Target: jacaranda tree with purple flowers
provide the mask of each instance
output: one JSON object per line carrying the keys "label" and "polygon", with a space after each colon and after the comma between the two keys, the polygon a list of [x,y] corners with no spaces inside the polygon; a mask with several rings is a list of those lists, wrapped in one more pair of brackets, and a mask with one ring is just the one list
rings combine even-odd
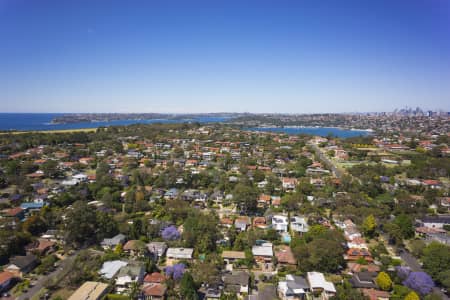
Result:
{"label": "jacaranda tree with purple flowers", "polygon": [[180,263],[181,264],[174,264],[176,265],[166,267],[164,271],[167,276],[171,277],[175,280],[180,280],[182,277],[185,270],[185,265]]}
{"label": "jacaranda tree with purple flowers", "polygon": [[435,287],[435,285],[432,279],[427,273],[423,272],[411,272],[407,278],[402,284],[414,290],[422,295],[425,295],[431,293],[433,288]]}
{"label": "jacaranda tree with purple flowers", "polygon": [[180,232],[179,232],[175,226],[171,225],[163,229],[162,234],[163,239],[166,240],[172,241],[174,240],[178,240],[181,236]]}
{"label": "jacaranda tree with purple flowers", "polygon": [[407,279],[410,273],[412,272],[410,268],[405,266],[400,266],[396,267],[397,276],[402,280],[403,280]]}

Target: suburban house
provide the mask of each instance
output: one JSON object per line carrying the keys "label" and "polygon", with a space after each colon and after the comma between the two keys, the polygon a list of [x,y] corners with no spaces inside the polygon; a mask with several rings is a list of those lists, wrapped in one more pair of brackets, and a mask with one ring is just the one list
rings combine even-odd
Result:
{"label": "suburban house", "polygon": [[264,194],[260,194],[258,200],[257,199],[258,205],[258,207],[267,207],[271,205],[271,196],[269,195]]}
{"label": "suburban house", "polygon": [[154,272],[150,274],[147,274],[144,278],[143,283],[144,281],[144,285],[152,283],[163,283],[166,279],[166,277],[162,274],[158,272]]}
{"label": "suburban house", "polygon": [[10,265],[7,266],[5,270],[11,273],[15,276],[21,278],[25,274],[29,273],[31,271],[37,266],[39,262],[37,257],[32,254],[28,254],[30,255],[22,256],[16,256],[11,258],[10,261]]}
{"label": "suburban house", "polygon": [[381,267],[372,263],[370,264],[362,264],[355,262],[348,262],[347,265],[348,272],[353,274],[354,273],[363,272],[361,271],[375,272],[379,272]]}
{"label": "suburban house", "polygon": [[298,181],[296,178],[288,178],[284,177],[283,179],[282,177],[282,185],[283,189],[288,190],[294,190],[296,188]]}
{"label": "suburban house", "polygon": [[444,225],[450,225],[450,215],[441,215],[439,216],[428,216],[423,218],[422,221],[424,227],[432,228],[436,228],[443,229]]}
{"label": "suburban house", "polygon": [[32,253],[36,254],[41,255],[49,254],[55,250],[55,245],[56,243],[47,239],[37,239],[37,240],[29,244],[25,247],[26,252],[30,254]]}
{"label": "suburban house", "polygon": [[292,231],[302,234],[308,232],[309,228],[306,217],[294,216],[290,218],[290,227]]}
{"label": "suburban house", "polygon": [[145,244],[145,243],[140,240],[128,240],[123,247],[123,251],[128,254],[132,256],[139,256],[145,254],[147,248]]}
{"label": "suburban house", "polygon": [[223,287],[224,286],[215,284],[207,287],[204,293],[205,297],[203,298],[206,300],[215,300],[220,299],[222,294]]}
{"label": "suburban house", "polygon": [[390,294],[389,292],[375,289],[369,289],[363,288],[365,289],[361,289],[363,294],[371,300],[389,300],[391,295]]}
{"label": "suburban house", "polygon": [[118,260],[113,260],[115,261],[108,261],[104,262],[102,267],[100,271],[98,272],[102,275],[101,276],[107,279],[112,279],[117,274],[120,269],[128,264],[127,262]]}
{"label": "suburban house", "polygon": [[349,248],[351,249],[348,249],[346,254],[344,255],[344,259],[347,261],[356,261],[360,259],[363,259],[368,262],[372,262],[374,260],[373,259],[370,253],[367,249],[353,248]]}
{"label": "suburban house", "polygon": [[288,217],[280,215],[274,215],[272,218],[272,228],[278,232],[280,233],[283,232],[288,232],[289,222]]}
{"label": "suburban house", "polygon": [[129,265],[122,267],[117,274],[115,282],[116,290],[118,293],[122,294],[127,292],[133,282],[137,282],[138,284],[142,284],[145,273],[145,269],[143,265],[137,264],[129,264]]}
{"label": "suburban house", "polygon": [[375,272],[371,272],[365,271],[363,272],[359,272],[355,273],[351,279],[349,279],[349,283],[355,288],[376,288],[375,279],[377,275],[377,273]]}
{"label": "suburban house", "polygon": [[304,277],[291,275],[287,275],[284,281],[279,280],[277,291],[278,289],[278,296],[283,300],[303,300],[307,299],[307,295],[310,291],[310,287],[308,283]]}
{"label": "suburban house", "polygon": [[164,242],[151,242],[147,244],[147,246],[148,252],[156,259],[161,258],[166,252],[167,248],[167,244]]}
{"label": "suburban house", "polygon": [[258,264],[262,270],[270,271],[272,268],[272,260],[273,254],[272,243],[265,242],[260,245],[256,245],[252,247],[252,253],[254,257],[255,260]]}
{"label": "suburban house", "polygon": [[265,217],[254,217],[253,222],[253,227],[257,228],[266,229],[268,227],[267,222]]}
{"label": "suburban house", "polygon": [[282,246],[277,246],[275,249],[275,256],[277,260],[278,265],[282,265],[286,266],[288,265],[292,265],[296,266],[297,262],[294,256],[290,247],[286,245],[280,245]]}
{"label": "suburban house", "polygon": [[4,272],[0,272],[0,292],[7,291],[13,283],[15,279],[14,274],[7,271],[2,271]]}
{"label": "suburban house", "polygon": [[87,281],[71,295],[68,299],[69,300],[99,300],[104,298],[104,297],[108,292],[109,287],[108,284],[99,282]]}
{"label": "suburban house", "polygon": [[248,226],[251,224],[250,219],[249,217],[243,216],[236,218],[236,219],[234,223],[236,229],[242,231],[246,231]]}
{"label": "suburban house", "polygon": [[223,281],[225,285],[225,292],[235,294],[241,294],[245,293],[248,294],[249,292],[250,276],[248,273],[244,272],[238,272],[226,275],[223,277]]}
{"label": "suburban house", "polygon": [[23,220],[25,216],[25,210],[20,207],[15,207],[13,208],[5,209],[1,211],[0,210],[0,215],[6,218],[16,219],[21,220]]}
{"label": "suburban house", "polygon": [[122,234],[117,234],[117,235],[111,238],[105,238],[101,243],[101,245],[105,250],[110,249],[115,249],[115,247],[119,244],[123,245],[126,239],[126,236]]}
{"label": "suburban house", "polygon": [[194,257],[192,257],[194,249],[192,248],[168,248],[167,251],[166,256],[168,261],[165,264],[170,265],[179,260],[185,259],[186,260],[190,260]]}
{"label": "suburban house", "polygon": [[441,242],[439,243],[450,245],[450,237],[445,229],[436,228],[428,227],[416,227],[415,230],[416,237],[418,237],[422,239],[426,242],[430,242],[434,241]]}
{"label": "suburban house", "polygon": [[226,265],[225,268],[226,270],[231,271],[233,270],[233,263],[241,259],[245,259],[245,253],[242,251],[223,251],[222,253],[222,257]]}
{"label": "suburban house", "polygon": [[307,280],[309,284],[310,288],[310,289],[315,298],[321,299],[325,300],[328,299],[336,294],[336,290],[334,285],[333,283],[326,280],[323,274],[324,273],[316,272],[307,272]]}
{"label": "suburban house", "polygon": [[144,285],[141,290],[142,298],[140,299],[149,300],[161,300],[165,299],[166,291],[167,293],[167,288],[164,284],[158,283],[150,283]]}

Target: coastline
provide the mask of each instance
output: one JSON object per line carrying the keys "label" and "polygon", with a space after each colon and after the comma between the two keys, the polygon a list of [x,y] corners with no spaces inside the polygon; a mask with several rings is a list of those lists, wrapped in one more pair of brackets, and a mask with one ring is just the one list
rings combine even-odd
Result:
{"label": "coastline", "polygon": [[66,129],[59,129],[39,130],[31,130],[11,131],[0,131],[0,135],[14,134],[18,134],[37,133],[65,133],[84,132],[94,132],[99,128],[97,127],[95,128],[86,128]]}

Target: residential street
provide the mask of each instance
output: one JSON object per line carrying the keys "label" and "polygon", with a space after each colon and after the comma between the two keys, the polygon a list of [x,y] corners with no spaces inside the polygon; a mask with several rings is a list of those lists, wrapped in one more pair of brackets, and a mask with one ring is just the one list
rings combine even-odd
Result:
{"label": "residential street", "polygon": [[49,274],[45,276],[41,276],[37,281],[34,286],[30,288],[27,292],[16,298],[18,300],[26,300],[30,299],[38,293],[45,285],[45,283],[54,278],[56,278],[68,268],[71,264],[78,254],[79,250],[61,262],[57,268],[52,272]]}
{"label": "residential street", "polygon": [[333,171],[332,172],[336,175],[336,177],[340,178],[344,175],[342,171],[337,168],[331,160],[327,157],[326,156],[316,144],[312,143],[308,143],[309,147],[310,145],[314,151],[318,156],[321,161],[329,168]]}

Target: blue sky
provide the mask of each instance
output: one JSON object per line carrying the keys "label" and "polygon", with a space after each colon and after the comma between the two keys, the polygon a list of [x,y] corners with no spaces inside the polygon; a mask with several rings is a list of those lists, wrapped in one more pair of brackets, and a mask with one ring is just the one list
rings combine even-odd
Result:
{"label": "blue sky", "polygon": [[309,113],[318,112],[388,111],[406,106],[450,110],[450,0],[378,0],[374,1],[266,0],[153,1],[83,0],[0,0],[0,112],[214,112],[229,111]]}

